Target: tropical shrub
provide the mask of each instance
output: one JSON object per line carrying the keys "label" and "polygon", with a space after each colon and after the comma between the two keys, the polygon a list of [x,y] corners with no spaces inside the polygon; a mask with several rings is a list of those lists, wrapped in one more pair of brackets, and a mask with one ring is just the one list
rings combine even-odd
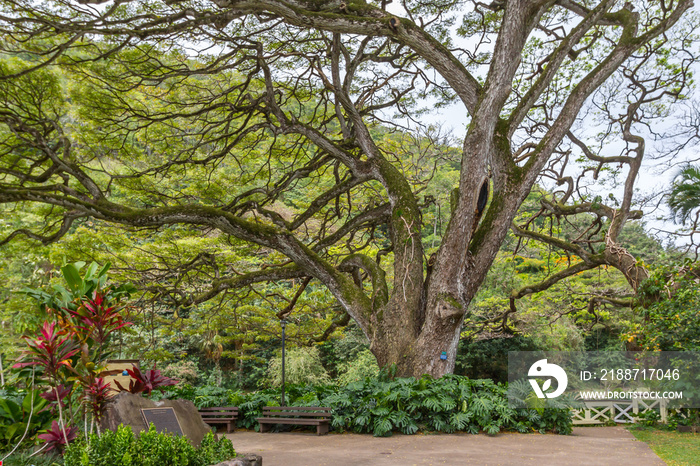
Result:
{"label": "tropical shrub", "polygon": [[[112,334],[130,324],[123,317],[124,306],[119,301],[135,290],[131,285],[105,286],[109,264],[101,267],[94,262],[84,270],[82,277],[80,272],[85,263],[66,264],[61,270],[67,286],[55,285],[52,292],[37,290],[24,290],[27,294],[39,300],[40,307],[47,312],[48,318],[39,330],[38,335],[24,336],[27,347],[23,352],[21,360],[11,367],[18,370],[32,368],[32,379],[27,384],[33,392],[37,386],[43,386],[46,391],[40,395],[48,404],[48,411],[57,413],[58,421],[43,429],[47,432],[37,437],[47,442],[49,450],[60,450],[77,436],[78,425],[89,425],[89,432],[98,424],[113,390],[103,377],[120,371],[106,371],[106,361],[113,354]],[[16,420],[13,426],[9,427],[4,436],[14,439],[18,430]],[[151,376],[144,389],[148,389],[152,384],[153,375],[150,370],[146,376]],[[82,405],[82,409],[72,409],[74,400]],[[83,422],[75,417],[85,415]]]}
{"label": "tropical shrub", "polygon": [[37,301],[42,310],[49,310],[63,314],[67,317],[71,311],[77,311],[80,305],[80,298],[93,296],[99,290],[110,301],[117,302],[131,295],[136,289],[130,284],[123,284],[118,286],[106,285],[108,278],[107,273],[112,264],[108,263],[101,267],[96,262],[92,262],[87,268],[83,269],[85,262],[76,262],[62,266],[61,271],[65,284],[55,284],[50,291],[27,288],[21,291]]}
{"label": "tropical shrub", "polygon": [[196,383],[199,376],[199,372],[196,363],[192,361],[184,360],[167,365],[162,371],[162,374],[167,377],[179,380],[181,383],[193,385]]}
{"label": "tropical shrub", "polygon": [[453,375],[446,375],[439,379],[425,376],[419,379],[411,378],[402,378],[391,381],[371,379],[351,384],[339,390],[336,394],[324,399],[323,404],[334,408],[332,423],[334,429],[384,436],[394,431],[411,434],[421,431],[486,433],[495,434],[502,430],[512,430],[520,432],[543,432],[550,431],[562,434],[570,434],[572,426],[569,410],[539,410],[509,407],[506,395],[506,386],[487,380],[475,380]]}
{"label": "tropical shrub", "polygon": [[649,278],[642,283],[638,291],[642,305],[638,309],[642,321],[631,328],[627,335],[628,341],[646,350],[657,351],[700,351],[700,328],[697,324],[700,314],[700,289],[697,284],[700,279],[700,265],[688,261],[681,266],[662,267],[653,271]]}
{"label": "tropical shrub", "polygon": [[61,427],[56,421],[52,421],[51,428],[46,431],[45,433],[38,435],[38,438],[44,440],[47,446],[46,451],[48,453],[55,452],[62,453],[66,446],[77,438],[79,431],[78,427],[74,426],[66,427]]}
{"label": "tropical shrub", "polygon": [[163,398],[172,399],[176,399],[180,398],[190,400],[195,404],[197,408],[202,408],[224,406],[228,405],[229,395],[231,391],[223,387],[215,385],[207,385],[194,387],[188,384],[178,384],[178,385],[164,388],[161,394],[154,394],[151,398],[157,400]]}
{"label": "tropical shrub", "polygon": [[[398,378],[390,381],[383,377],[369,378],[343,386],[326,384],[308,385],[287,385],[286,390],[287,405],[298,406],[325,406],[333,408],[332,428],[337,431],[349,431],[384,436],[396,431],[408,434],[419,432],[466,432],[475,433],[484,432],[492,434],[502,431],[570,433],[572,428],[571,416],[568,409],[531,409],[510,407],[506,395],[506,386],[489,380],[472,380],[461,376],[447,375],[439,379],[425,376],[419,379],[411,378]],[[278,406],[280,402],[280,389],[266,389],[255,392],[228,391],[228,400],[219,399],[219,406],[239,406],[238,426],[242,428],[258,429],[256,418],[261,416],[263,406]],[[189,398],[197,404],[196,394],[200,388],[191,390],[168,391],[169,396]],[[203,405],[200,397],[198,407]]]}
{"label": "tropical shrub", "polygon": [[[286,382],[292,384],[308,383],[315,384],[329,383],[330,379],[322,364],[318,348],[314,347],[306,347],[292,348],[286,351],[285,370],[285,374]],[[270,360],[267,373],[269,380],[269,385],[273,387],[280,387],[282,383],[281,357],[275,357]]]}
{"label": "tropical shrub", "polygon": [[666,424],[674,429],[678,426],[689,426],[700,427],[700,409],[696,408],[680,408],[676,409],[669,410],[669,415]]}
{"label": "tropical shrub", "polygon": [[87,441],[78,441],[68,446],[64,454],[64,466],[162,466],[167,465],[190,466],[209,466],[232,458],[236,456],[232,443],[226,438],[217,441],[211,431],[206,435],[199,448],[193,447],[185,437],[159,433],[151,423],[149,430],[141,432],[138,436],[134,435],[130,427],[121,426],[115,431],[106,431],[100,436],[92,433]]}
{"label": "tropical shrub", "polygon": [[355,358],[346,362],[342,362],[338,364],[338,370],[340,374],[338,378],[338,384],[343,385],[378,376],[379,374],[379,367],[375,357],[368,348],[359,352]]}
{"label": "tropical shrub", "polygon": [[26,438],[32,438],[39,432],[49,428],[53,417],[52,413],[44,409],[49,402],[42,398],[41,390],[20,390],[8,388],[0,391],[0,452],[7,451],[26,434]]}
{"label": "tropical shrub", "polygon": [[37,455],[28,450],[16,453],[3,460],[3,466],[63,466],[64,464],[60,456],[48,454]]}

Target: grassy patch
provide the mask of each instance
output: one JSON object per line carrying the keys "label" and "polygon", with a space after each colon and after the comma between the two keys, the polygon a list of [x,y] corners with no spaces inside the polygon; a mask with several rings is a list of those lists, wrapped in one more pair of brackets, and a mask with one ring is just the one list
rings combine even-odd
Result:
{"label": "grassy patch", "polygon": [[697,465],[700,457],[700,434],[686,433],[677,432],[644,427],[634,427],[629,429],[632,434],[639,440],[647,443],[658,456],[670,466],[690,466]]}

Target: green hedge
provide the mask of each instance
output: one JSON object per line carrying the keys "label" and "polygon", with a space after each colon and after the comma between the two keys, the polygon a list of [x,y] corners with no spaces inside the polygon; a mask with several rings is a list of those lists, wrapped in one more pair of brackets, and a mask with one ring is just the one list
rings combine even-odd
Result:
{"label": "green hedge", "polygon": [[211,432],[206,435],[199,448],[193,447],[185,437],[158,433],[151,423],[149,430],[142,432],[137,436],[133,434],[130,427],[120,426],[117,431],[106,431],[100,436],[92,434],[87,442],[81,441],[70,444],[66,449],[64,455],[64,466],[209,466],[235,457],[235,451],[230,440],[223,438],[217,442]]}
{"label": "green hedge", "polygon": [[[506,395],[506,385],[487,380],[472,380],[458,375],[447,375],[439,379],[429,377],[386,380],[379,378],[370,378],[343,386],[327,385],[287,386],[287,404],[299,406],[325,406],[333,408],[332,428],[337,431],[349,431],[384,436],[396,432],[411,434],[421,431],[451,433],[455,432],[486,433],[492,434],[502,431],[571,433],[572,427],[570,412],[565,409],[548,409],[540,410],[509,407]],[[268,389],[250,393],[220,390],[215,397],[212,390],[206,387],[195,388],[185,386],[167,391],[169,398],[181,397],[192,400],[197,406],[238,406],[240,411],[237,425],[242,428],[258,429],[256,418],[261,416],[262,407],[279,405],[280,389]],[[198,395],[205,392],[207,396]]]}

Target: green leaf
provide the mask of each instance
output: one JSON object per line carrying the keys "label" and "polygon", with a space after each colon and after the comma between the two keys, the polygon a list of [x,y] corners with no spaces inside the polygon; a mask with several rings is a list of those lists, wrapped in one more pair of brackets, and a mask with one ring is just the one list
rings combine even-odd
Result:
{"label": "green leaf", "polygon": [[[84,276],[86,281],[87,280],[93,280],[95,276],[95,271],[96,271],[98,266],[100,266],[95,262],[93,261],[88,267],[85,272]],[[97,275],[101,277],[102,274]]]}
{"label": "green leaf", "polygon": [[62,273],[70,289],[74,293],[80,291],[83,286],[83,281],[79,273],[79,269],[76,265],[77,264],[67,264],[61,268]]}
{"label": "green leaf", "polygon": [[19,422],[22,418],[22,414],[21,407],[16,403],[10,399],[6,399],[0,398],[0,408],[1,410],[0,415],[11,420],[13,422]]}
{"label": "green leaf", "polygon": [[5,428],[4,437],[6,440],[11,441],[17,432],[21,432],[26,428],[26,424],[22,422],[17,422]]}
{"label": "green leaf", "polygon": [[27,414],[32,410],[32,405],[35,413],[39,411],[45,407],[48,403],[48,401],[41,397],[39,390],[31,390],[23,399],[22,407]]}

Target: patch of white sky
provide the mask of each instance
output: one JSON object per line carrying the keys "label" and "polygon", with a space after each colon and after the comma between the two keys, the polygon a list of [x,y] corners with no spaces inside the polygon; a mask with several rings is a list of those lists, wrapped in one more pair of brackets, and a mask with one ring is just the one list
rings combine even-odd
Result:
{"label": "patch of white sky", "polygon": [[[692,100],[700,101],[700,92],[695,88],[686,93],[687,99],[672,106],[669,115],[652,121],[650,130],[637,124],[632,128],[646,139],[646,148],[642,166],[636,182],[634,208],[641,208],[645,214],[643,220],[646,230],[664,242],[671,241],[681,245],[687,241],[685,237],[670,237],[669,233],[679,228],[669,219],[670,215],[664,201],[663,193],[667,192],[680,166],[700,160],[700,144],[695,140],[681,148],[671,156],[662,156],[671,148],[684,142],[687,137],[680,128],[694,111],[691,105]],[[456,98],[453,104],[437,108],[432,101],[425,101],[423,107],[433,109],[416,117],[422,124],[438,126],[454,135],[457,141],[464,136],[470,119],[466,107]],[[626,165],[621,168],[603,173],[594,181],[591,170],[580,180],[582,191],[591,196],[600,196],[607,202],[613,202],[608,196],[621,200],[628,169]],[[594,143],[601,131],[605,131],[605,123],[596,117],[596,112],[590,100],[579,113],[579,119],[573,128],[578,138]],[[457,37],[454,33],[455,46],[473,52],[490,52],[493,42],[481,43],[477,39]],[[608,138],[603,141],[600,154],[606,156],[624,155],[626,148],[622,140],[613,141]],[[581,171],[582,163],[570,162],[565,174],[578,177]],[[387,10],[398,16],[405,16],[405,11],[399,1],[388,5]],[[548,188],[555,188],[553,180],[542,179],[540,184]],[[474,72],[478,77],[484,77],[488,68],[482,67]],[[700,44],[693,44],[692,54],[700,54]],[[696,5],[691,11],[695,14],[700,14],[700,6]],[[696,76],[700,71],[700,65],[694,68]],[[458,20],[453,29],[460,25]]]}

